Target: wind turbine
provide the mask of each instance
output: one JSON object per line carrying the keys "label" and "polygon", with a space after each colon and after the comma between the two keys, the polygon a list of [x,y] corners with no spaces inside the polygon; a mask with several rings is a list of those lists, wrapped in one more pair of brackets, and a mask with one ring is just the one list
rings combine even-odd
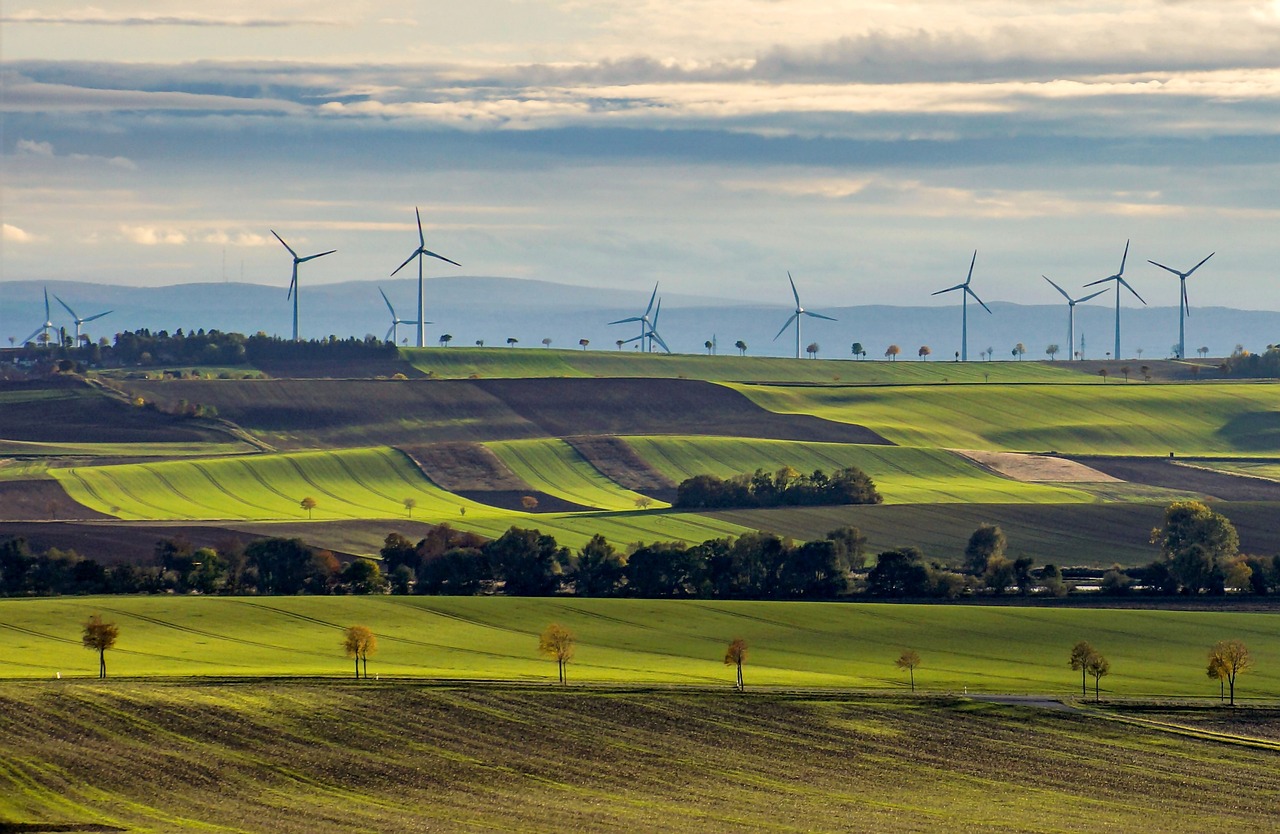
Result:
{"label": "wind turbine", "polygon": [[1121,295],[1120,288],[1125,287],[1146,307],[1146,301],[1123,279],[1123,274],[1130,242],[1127,239],[1120,269],[1116,274],[1084,285],[1091,286],[1111,281],[1116,281],[1116,319],[1114,352],[1112,356],[1116,359],[1120,359],[1121,329],[1120,306]]}
{"label": "wind turbine", "polygon": [[1067,343],[1070,354],[1074,349],[1074,308],[1076,304],[1084,302],[1103,294],[1106,290],[1100,290],[1078,299],[1072,299],[1070,295],[1058,285],[1046,276],[1041,276],[1048,282],[1061,294],[1067,299],[1069,307],[1069,317],[1068,338]]}
{"label": "wind turbine", "polygon": [[419,210],[415,205],[415,212],[419,236],[419,247],[398,267],[391,273],[392,277],[417,257],[418,261],[418,330],[417,347],[425,347],[425,313],[423,289],[423,275],[422,256],[430,256],[460,267],[461,265],[450,259],[426,249]]}
{"label": "wind turbine", "polygon": [[75,326],[75,345],[79,346],[81,338],[81,329],[83,324],[96,320],[105,316],[112,312],[110,310],[84,318],[79,317],[74,310],[55,294],[54,297],[58,302],[72,316]]}
{"label": "wind turbine", "polygon": [[793,322],[795,323],[795,353],[797,359],[801,358],[801,316],[807,316],[832,321],[837,321],[837,319],[810,311],[804,309],[800,302],[797,290],[790,272],[787,272],[796,305],[795,310],[775,336],[774,341],[778,339]]}
{"label": "wind turbine", "polygon": [[967,361],[967,298],[971,296],[990,314],[990,310],[980,298],[974,293],[970,287],[977,251],[975,250],[966,280],[962,283],[949,288],[932,293],[934,296],[957,290],[962,290],[962,340],[961,361]]}
{"label": "wind turbine", "polygon": [[650,352],[652,345],[652,340],[648,339],[648,345],[644,342],[650,336],[654,326],[649,317],[649,313],[653,310],[659,283],[655,282],[655,286],[648,304],[642,316],[634,316],[610,322],[608,325],[636,322],[640,322],[641,328],[640,336],[623,341],[627,343],[638,340],[642,341],[641,348],[646,352]]}
{"label": "wind turbine", "polygon": [[1186,279],[1215,254],[1215,251],[1185,273],[1151,260],[1147,262],[1178,276],[1180,280],[1180,294],[1179,339],[1178,359],[1185,359],[1185,317],[1190,314],[1185,283]]}
{"label": "wind turbine", "polygon": [[299,293],[298,280],[298,265],[336,252],[336,250],[331,250],[303,257],[299,257],[295,251],[272,229],[273,236],[289,251],[293,259],[292,276],[287,298],[292,298],[293,306],[292,337],[294,341],[299,341],[298,322],[298,297]]}
{"label": "wind turbine", "polygon": [[54,326],[54,320],[49,312],[49,288],[45,287],[45,323],[35,328],[27,338],[22,340],[21,344],[26,344],[43,332],[45,335],[45,348],[49,347],[49,333],[50,327]]}
{"label": "wind turbine", "polygon": [[381,288],[378,289],[391,315],[391,324],[383,341],[391,340],[393,344],[399,344],[398,333],[398,326],[401,324],[417,324],[418,322],[414,320],[405,320],[399,319],[391,303]]}

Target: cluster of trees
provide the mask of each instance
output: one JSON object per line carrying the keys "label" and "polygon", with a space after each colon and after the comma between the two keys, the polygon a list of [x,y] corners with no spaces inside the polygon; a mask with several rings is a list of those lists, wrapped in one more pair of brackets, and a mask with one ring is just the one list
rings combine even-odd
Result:
{"label": "cluster of trees", "polygon": [[1251,353],[1239,347],[1223,363],[1220,369],[1228,375],[1245,378],[1280,378],[1280,345],[1267,345],[1264,353]]}
{"label": "cluster of trees", "polygon": [[867,504],[879,504],[883,500],[869,476],[855,467],[840,468],[829,476],[819,469],[806,476],[788,465],[771,474],[760,468],[751,474],[742,474],[723,479],[707,474],[692,477],[679,484],[675,506],[682,508],[722,508]]}

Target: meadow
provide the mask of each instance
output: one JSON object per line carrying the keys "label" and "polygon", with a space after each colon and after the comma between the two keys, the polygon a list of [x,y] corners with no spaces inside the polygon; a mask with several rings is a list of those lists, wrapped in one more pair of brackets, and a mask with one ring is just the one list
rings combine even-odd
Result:
{"label": "meadow", "polygon": [[1205,652],[1219,639],[1240,638],[1249,645],[1257,661],[1257,670],[1241,677],[1237,691],[1244,699],[1280,699],[1280,613],[1256,612],[876,604],[466,597],[156,597],[0,599],[0,631],[7,635],[0,653],[0,677],[46,679],[96,675],[96,656],[80,647],[80,624],[96,612],[120,624],[120,642],[108,655],[109,674],[122,677],[243,676],[346,676],[352,671],[340,648],[345,627],[367,624],[379,637],[379,651],[370,663],[370,672],[385,677],[543,682],[554,679],[554,665],[537,656],[538,635],[550,622],[560,622],[578,635],[578,651],[570,667],[571,683],[729,686],[733,673],[721,663],[728,640],[743,636],[751,650],[745,678],[750,687],[830,687],[902,691],[908,677],[892,663],[904,648],[916,649],[924,659],[915,681],[923,692],[1079,693],[1080,674],[1067,668],[1070,647],[1086,639],[1111,660],[1112,674],[1101,682],[1106,697],[1217,697],[1217,685],[1205,677]]}
{"label": "meadow", "polygon": [[1003,384],[950,386],[842,387],[821,388],[744,385],[733,386],[761,407],[781,413],[807,414],[868,427],[899,445],[1007,451],[1054,451],[1066,454],[1121,455],[1275,455],[1280,447],[1280,386],[1271,383],[1127,384],[1090,383],[1028,386]]}

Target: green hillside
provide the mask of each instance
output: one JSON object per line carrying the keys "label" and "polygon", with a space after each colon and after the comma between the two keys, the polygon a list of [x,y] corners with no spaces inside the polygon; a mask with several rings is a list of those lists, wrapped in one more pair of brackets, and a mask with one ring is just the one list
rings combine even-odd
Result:
{"label": "green hillside", "polygon": [[950,448],[1023,451],[1053,450],[1067,454],[1166,455],[1172,450],[1181,455],[1245,454],[1276,455],[1280,448],[1280,386],[1267,383],[1133,384],[1093,382],[1067,385],[984,385],[895,387],[891,388],[733,386],[762,407],[781,413],[807,414],[868,427],[898,444]]}
{"label": "green hillside", "polygon": [[628,510],[637,508],[637,502],[644,500],[655,508],[667,507],[665,503],[648,499],[640,494],[623,488],[603,475],[575,449],[562,439],[545,439],[493,442],[486,444],[509,468],[535,489],[587,507],[611,510]]}

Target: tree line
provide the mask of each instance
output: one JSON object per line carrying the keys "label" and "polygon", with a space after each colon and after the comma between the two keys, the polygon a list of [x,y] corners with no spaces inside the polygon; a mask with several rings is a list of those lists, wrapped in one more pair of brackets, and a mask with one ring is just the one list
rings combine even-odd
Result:
{"label": "tree line", "polygon": [[675,506],[679,508],[742,508],[863,504],[880,504],[883,500],[870,477],[856,467],[844,467],[828,476],[822,469],[806,475],[787,465],[773,474],[758,468],[751,474],[740,474],[724,479],[708,474],[697,475],[678,484]]}

